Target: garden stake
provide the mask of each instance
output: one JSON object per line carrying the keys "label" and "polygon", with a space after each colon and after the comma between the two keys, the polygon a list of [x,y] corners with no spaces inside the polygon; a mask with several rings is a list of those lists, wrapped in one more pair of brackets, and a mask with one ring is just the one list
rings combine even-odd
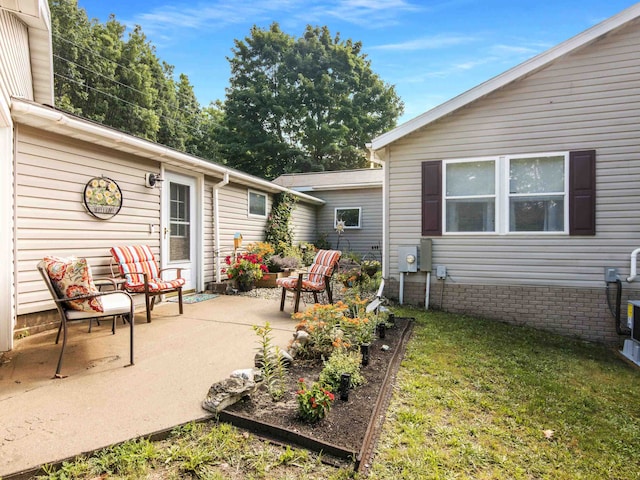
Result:
{"label": "garden stake", "polygon": [[339,391],[340,391],[340,399],[343,401],[348,401],[348,398],[351,381],[351,374],[347,373],[342,373],[341,376]]}
{"label": "garden stake", "polygon": [[361,344],[362,364],[363,366],[367,366],[369,362],[369,350],[370,344],[368,343],[364,343],[362,344]]}

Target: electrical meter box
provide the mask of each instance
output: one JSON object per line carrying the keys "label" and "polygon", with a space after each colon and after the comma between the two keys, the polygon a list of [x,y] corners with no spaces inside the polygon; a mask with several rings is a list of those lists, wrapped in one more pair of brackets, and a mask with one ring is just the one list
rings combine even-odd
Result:
{"label": "electrical meter box", "polygon": [[398,268],[400,272],[417,272],[419,267],[418,263],[419,263],[418,246],[398,246]]}
{"label": "electrical meter box", "polygon": [[627,325],[631,330],[631,337],[636,341],[640,342],[640,300],[628,301]]}

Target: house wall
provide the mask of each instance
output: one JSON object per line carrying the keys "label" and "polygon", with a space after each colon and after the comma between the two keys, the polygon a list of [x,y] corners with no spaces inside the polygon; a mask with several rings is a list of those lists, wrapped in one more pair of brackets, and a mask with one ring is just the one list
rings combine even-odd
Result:
{"label": "house wall", "polygon": [[[421,161],[515,154],[595,149],[597,182],[596,233],[595,237],[573,237],[562,235],[487,235],[445,236],[433,238],[433,264],[446,266],[449,274],[442,308],[486,315],[511,321],[517,314],[518,322],[536,324],[533,312],[526,306],[530,292],[543,299],[538,289],[548,292],[547,297],[561,297],[536,306],[550,316],[569,318],[577,311],[582,312],[573,324],[547,328],[593,340],[612,342],[617,340],[612,319],[601,307],[603,297],[592,293],[604,291],[604,267],[617,267],[623,279],[629,274],[629,253],[639,246],[640,218],[637,214],[640,173],[640,23],[637,19],[626,26],[537,72],[487,96],[390,145],[388,152],[389,205],[388,262],[391,293],[398,294],[398,246],[419,244],[421,236]],[[407,276],[406,301],[424,304],[424,273]],[[469,285],[480,287],[489,310],[482,310],[465,300]],[[640,296],[636,284],[624,284],[625,295]],[[517,287],[517,294],[501,297],[501,292]],[[432,303],[438,307],[441,299],[432,297]],[[565,296],[568,288],[574,293]]]}
{"label": "house wall", "polygon": [[293,240],[294,244],[307,243],[313,243],[316,241],[317,223],[317,211],[318,207],[316,205],[301,203],[303,202],[298,201],[293,209],[291,217],[291,225],[293,233]]}
{"label": "house wall", "polygon": [[[110,249],[114,244],[145,243],[157,254],[160,247],[160,232],[150,233],[149,224],[160,224],[160,190],[144,187],[144,172],[159,170],[156,163],[148,160],[24,126],[18,124],[16,152],[16,223],[18,316],[55,307],[35,266],[46,255],[87,257],[96,277],[110,274]],[[95,176],[109,177],[119,185],[123,194],[122,210],[110,220],[98,220],[86,212],[82,201],[85,184]]]}
{"label": "house wall", "polygon": [[[338,248],[345,253],[350,251],[380,260],[382,237],[382,188],[365,188],[361,189],[345,189],[326,191],[314,191],[309,193],[326,201],[326,205],[318,207],[317,224],[318,235],[326,234],[328,240],[333,248]],[[334,227],[334,218],[335,208],[346,208],[361,207],[361,229],[345,229],[343,234],[339,238]]]}
{"label": "house wall", "polygon": [[0,92],[5,102],[9,104],[9,97],[13,95],[33,100],[33,88],[29,50],[28,27],[15,16],[4,10],[0,10]]}

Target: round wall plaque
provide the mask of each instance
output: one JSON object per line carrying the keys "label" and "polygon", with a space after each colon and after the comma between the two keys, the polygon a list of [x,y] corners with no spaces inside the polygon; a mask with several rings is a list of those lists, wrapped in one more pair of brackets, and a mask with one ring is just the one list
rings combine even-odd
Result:
{"label": "round wall plaque", "polygon": [[85,186],[83,198],[83,202],[88,212],[95,217],[102,220],[110,219],[120,211],[122,204],[122,192],[116,182],[106,177],[94,177]]}

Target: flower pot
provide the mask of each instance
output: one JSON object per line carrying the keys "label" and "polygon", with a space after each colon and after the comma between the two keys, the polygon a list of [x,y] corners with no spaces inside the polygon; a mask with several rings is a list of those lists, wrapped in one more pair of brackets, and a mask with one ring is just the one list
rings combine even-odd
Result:
{"label": "flower pot", "polygon": [[237,281],[236,284],[237,289],[241,292],[248,292],[252,290],[255,286],[255,282],[251,281]]}

